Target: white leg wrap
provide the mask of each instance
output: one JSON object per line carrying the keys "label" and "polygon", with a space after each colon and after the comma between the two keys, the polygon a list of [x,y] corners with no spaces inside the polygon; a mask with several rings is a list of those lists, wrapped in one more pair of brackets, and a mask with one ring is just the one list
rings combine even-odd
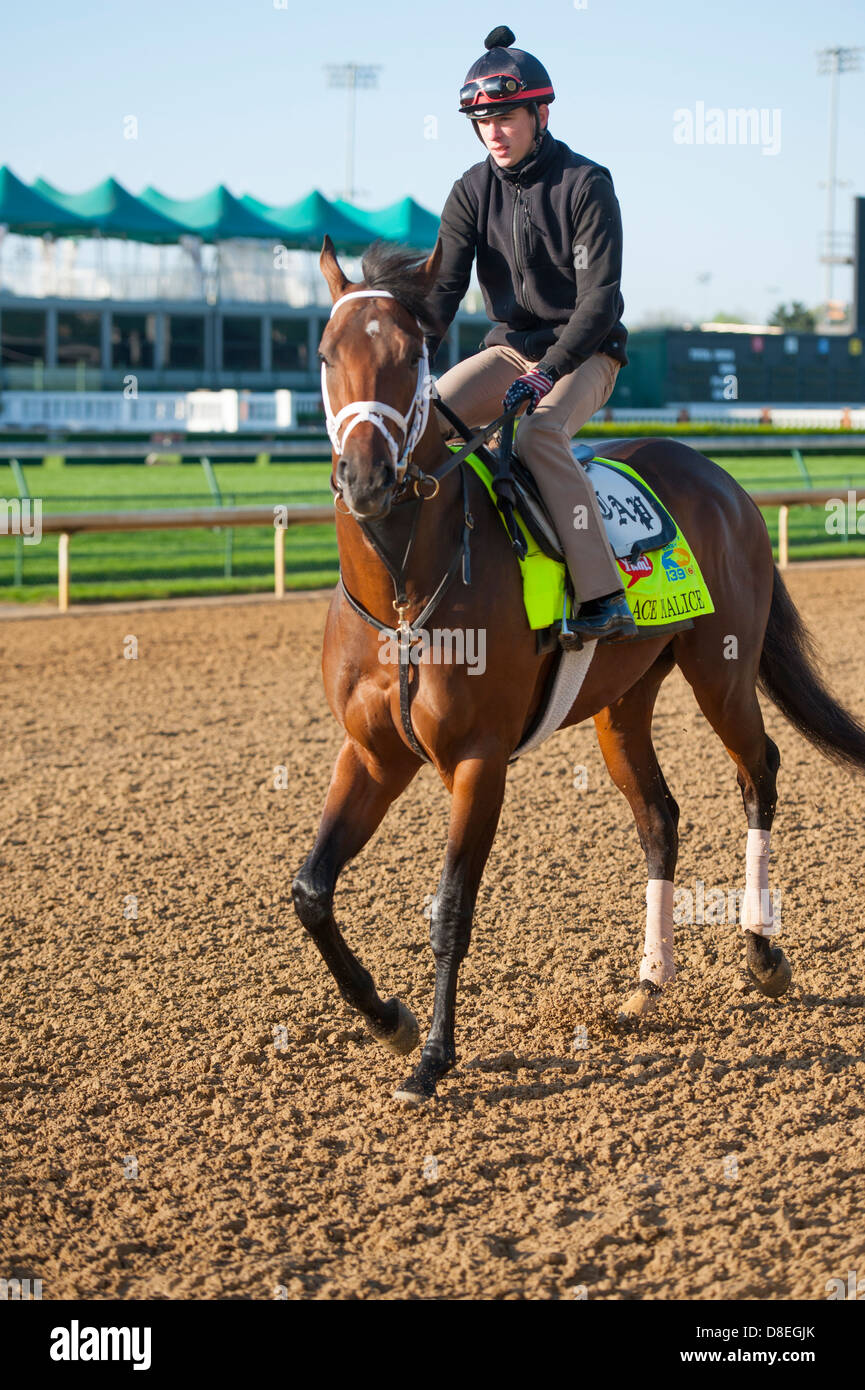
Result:
{"label": "white leg wrap", "polygon": [[647,882],[646,897],[646,922],[644,951],[639,974],[640,979],[649,979],[660,986],[676,979],[673,945],[673,924],[674,884],[670,880],[651,880]]}
{"label": "white leg wrap", "polygon": [[770,830],[748,828],[747,837],[746,864],[746,882],[741,914],[741,930],[749,930],[759,935],[770,937],[778,934],[781,930],[780,921],[775,922],[773,901],[769,890],[768,867],[770,848]]}

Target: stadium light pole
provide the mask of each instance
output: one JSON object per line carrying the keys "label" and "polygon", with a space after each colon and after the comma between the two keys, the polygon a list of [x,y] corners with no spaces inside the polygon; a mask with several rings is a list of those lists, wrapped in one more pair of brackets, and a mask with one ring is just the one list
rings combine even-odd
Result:
{"label": "stadium light pole", "polygon": [[373,88],[377,86],[377,74],[382,65],[365,65],[351,62],[343,64],[326,64],[329,87],[346,88],[348,92],[347,110],[345,190],[343,195],[346,201],[352,202],[354,197],[354,163],[356,108],[356,93],[359,88]]}
{"label": "stadium light pole", "polygon": [[828,161],[826,252],[824,259],[826,266],[826,312],[827,322],[833,295],[833,278],[836,259],[835,234],[835,205],[839,77],[845,72],[855,71],[860,68],[862,48],[837,46],[822,49],[817,52],[819,75],[830,75],[829,110],[829,138]]}

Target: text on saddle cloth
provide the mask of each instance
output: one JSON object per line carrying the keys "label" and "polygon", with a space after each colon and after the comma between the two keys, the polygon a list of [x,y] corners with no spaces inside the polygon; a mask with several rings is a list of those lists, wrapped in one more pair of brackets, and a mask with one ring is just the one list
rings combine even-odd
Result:
{"label": "text on saddle cloth", "polygon": [[676,536],[676,523],[641,478],[620,471],[619,466],[596,457],[584,466],[586,474],[594,488],[607,535],[616,557],[636,560],[639,555],[668,545]]}

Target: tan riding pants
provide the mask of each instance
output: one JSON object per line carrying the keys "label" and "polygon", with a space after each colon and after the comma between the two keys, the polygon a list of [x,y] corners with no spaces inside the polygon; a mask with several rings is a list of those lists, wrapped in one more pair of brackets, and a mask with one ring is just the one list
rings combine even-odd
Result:
{"label": "tan riding pants", "polygon": [[[582,602],[622,589],[622,575],[614,559],[592,485],[571,453],[571,437],[606,403],[614,387],[620,364],[606,354],[596,353],[582,365],[559,379],[531,416],[518,416],[517,453],[532,473],[559,532],[578,602]],[[508,345],[494,345],[455,365],[437,380],[438,395],[471,428],[486,425],[502,413],[502,399],[515,379],[538,365]],[[448,438],[454,430],[439,412],[435,412],[443,437]]]}

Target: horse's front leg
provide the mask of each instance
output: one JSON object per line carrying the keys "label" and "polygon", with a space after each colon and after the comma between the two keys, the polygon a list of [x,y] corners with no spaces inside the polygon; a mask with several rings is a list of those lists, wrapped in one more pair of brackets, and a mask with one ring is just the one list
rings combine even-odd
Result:
{"label": "horse's front leg", "polygon": [[348,736],[336,761],[315,846],[291,886],[296,911],[334,977],[343,999],[363,1014],[375,1038],[399,1054],[411,1052],[418,1042],[418,1023],[411,1013],[396,997],[382,1002],[371,976],[345,942],[333,914],[333,894],[341,868],[364,847],[377,828],[391,803],[401,794],[421,764],[407,749],[405,757],[386,765]]}
{"label": "horse's front leg", "polygon": [[497,748],[494,753],[467,757],[457,764],[452,780],[453,796],[446,856],[438,889],[432,904],[430,938],[436,966],[436,979],[432,1026],[418,1066],[395,1094],[396,1100],[419,1105],[434,1096],[438,1080],[455,1066],[455,1013],[458,971],[469,945],[475,902],[482,874],[495,835],[504,795],[508,754]]}

